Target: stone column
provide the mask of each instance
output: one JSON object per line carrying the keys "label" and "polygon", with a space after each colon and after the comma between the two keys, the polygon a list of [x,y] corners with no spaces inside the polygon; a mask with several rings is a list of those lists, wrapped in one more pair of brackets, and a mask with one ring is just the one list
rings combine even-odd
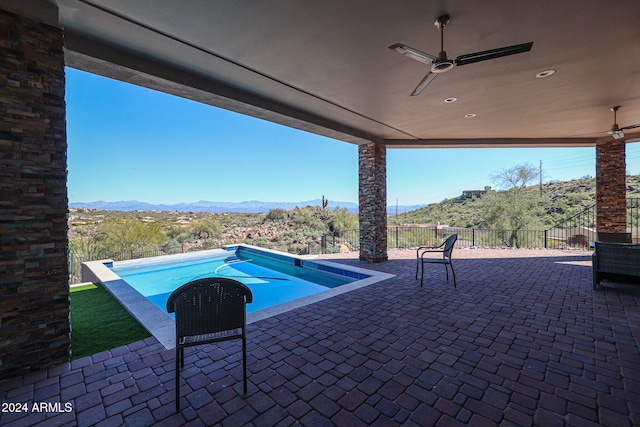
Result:
{"label": "stone column", "polygon": [[0,380],[68,361],[70,352],[69,293],[67,224],[66,153],[66,128],[63,30],[57,26],[0,8],[0,330]]}
{"label": "stone column", "polygon": [[599,142],[596,147],[596,202],[598,239],[602,241],[621,242],[630,242],[630,235],[626,230],[626,173],[625,150],[625,140],[613,140]]}
{"label": "stone column", "polygon": [[359,146],[359,219],[360,241],[360,260],[372,262],[380,262],[388,259],[387,250],[387,218],[386,205],[387,201],[386,178],[386,147],[384,143],[378,142]]}

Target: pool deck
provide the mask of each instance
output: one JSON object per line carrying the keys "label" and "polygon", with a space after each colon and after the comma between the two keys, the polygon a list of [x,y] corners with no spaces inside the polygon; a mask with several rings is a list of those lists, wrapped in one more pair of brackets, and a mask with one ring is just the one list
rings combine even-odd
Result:
{"label": "pool deck", "polygon": [[[443,266],[429,265],[423,289],[415,278],[415,251],[391,251],[387,262],[376,264],[359,262],[356,254],[339,254],[323,257],[332,261],[397,275],[393,278],[252,323],[248,327],[248,394],[242,395],[240,342],[230,342],[187,349],[182,386],[182,412],[174,413],[174,350],[166,350],[155,337],[0,383],[0,403],[28,403],[27,413],[0,412],[0,425],[159,426],[243,425],[272,426],[468,425],[479,426],[625,426],[640,425],[640,286],[607,283],[604,290],[592,291],[590,251],[457,249],[453,253],[458,286],[446,282]],[[32,405],[41,402],[61,402],[60,412],[33,412]]]}

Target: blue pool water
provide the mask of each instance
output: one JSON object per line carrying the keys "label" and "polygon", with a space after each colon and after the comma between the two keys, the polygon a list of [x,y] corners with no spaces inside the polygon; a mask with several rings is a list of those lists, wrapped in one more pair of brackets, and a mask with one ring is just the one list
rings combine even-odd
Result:
{"label": "blue pool water", "polygon": [[210,277],[228,277],[240,281],[250,288],[254,297],[253,303],[247,305],[247,312],[252,312],[300,298],[369,277],[368,275],[274,253],[261,251],[253,248],[239,247],[205,258],[197,255],[190,259],[181,258],[177,259],[159,261],[153,259],[131,262],[114,262],[113,271],[131,286],[161,309],[166,312],[166,302],[171,292],[181,285],[197,278]]}

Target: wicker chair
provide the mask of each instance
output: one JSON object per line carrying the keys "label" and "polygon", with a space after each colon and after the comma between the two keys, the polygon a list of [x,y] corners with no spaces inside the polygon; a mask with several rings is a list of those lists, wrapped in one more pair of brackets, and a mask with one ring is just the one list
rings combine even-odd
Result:
{"label": "wicker chair", "polygon": [[592,267],[593,289],[597,289],[602,279],[618,280],[636,284],[640,282],[640,244],[627,243],[597,242],[595,244],[595,250],[592,256]]}
{"label": "wicker chair", "polygon": [[186,283],[174,291],[167,300],[167,312],[171,313],[175,312],[176,338],[176,373],[175,377],[176,399],[176,410],[180,411],[180,385],[179,381],[180,369],[184,367],[184,348],[192,346],[234,339],[242,339],[244,391],[245,395],[247,391],[246,354],[246,304],[252,302],[252,293],[248,287],[235,280],[224,278],[203,278]]}
{"label": "wicker chair", "polygon": [[[448,267],[450,266],[452,271],[454,282],[454,287],[456,287],[456,278],[451,259],[452,259],[452,253],[454,245],[457,239],[457,234],[453,234],[446,239],[444,243],[439,246],[425,247],[418,247],[416,254],[417,258],[416,271],[416,280],[418,277],[418,271],[421,266],[421,287],[423,286],[424,272],[424,264],[427,263],[443,264],[445,267],[447,280],[448,282]],[[425,257],[425,254],[434,253],[442,253],[442,258],[435,258]]]}

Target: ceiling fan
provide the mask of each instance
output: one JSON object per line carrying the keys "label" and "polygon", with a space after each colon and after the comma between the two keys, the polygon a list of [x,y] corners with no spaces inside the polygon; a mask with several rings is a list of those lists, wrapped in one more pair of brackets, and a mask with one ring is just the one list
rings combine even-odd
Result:
{"label": "ceiling fan", "polygon": [[623,127],[619,127],[617,123],[617,112],[622,106],[614,106],[609,109],[614,113],[614,122],[611,129],[606,132],[615,139],[624,139],[625,135],[624,134],[624,130],[634,129],[636,128],[640,128],[640,124],[632,125]]}
{"label": "ceiling fan", "polygon": [[435,20],[434,25],[440,30],[441,40],[441,50],[437,56],[425,53],[400,43],[392,44],[389,48],[420,62],[430,65],[431,69],[410,95],[413,96],[420,94],[437,75],[451,70],[455,65],[459,66],[530,51],[533,43],[531,42],[484,51],[461,55],[454,60],[448,59],[444,46],[443,36],[445,27],[449,24],[450,20],[449,15],[442,15]]}

